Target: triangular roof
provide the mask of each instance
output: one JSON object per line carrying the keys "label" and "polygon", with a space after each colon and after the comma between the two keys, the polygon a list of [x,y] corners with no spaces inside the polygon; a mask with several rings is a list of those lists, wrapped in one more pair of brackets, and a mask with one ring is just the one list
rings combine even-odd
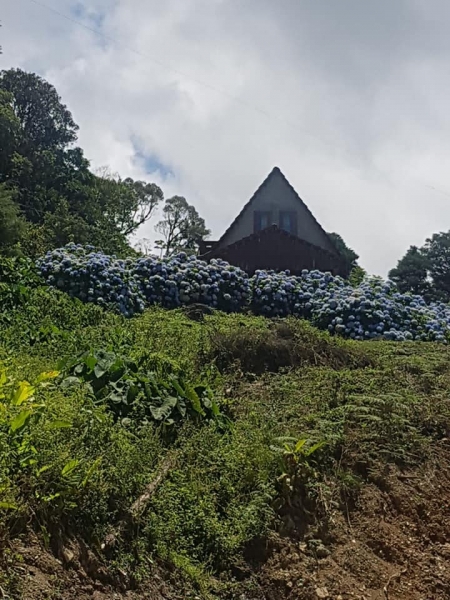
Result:
{"label": "triangular roof", "polygon": [[254,193],[248,202],[244,206],[237,216],[218,241],[216,246],[221,246],[221,242],[226,238],[240,220],[244,214],[250,207],[258,196],[262,189],[268,185],[274,177],[281,177],[285,184],[288,186],[303,209],[307,211],[312,219],[323,234],[325,240],[326,239],[329,252],[339,256],[340,254],[335,247],[334,244],[326,232],[314,216],[308,207],[298,194],[279,168],[276,165]]}

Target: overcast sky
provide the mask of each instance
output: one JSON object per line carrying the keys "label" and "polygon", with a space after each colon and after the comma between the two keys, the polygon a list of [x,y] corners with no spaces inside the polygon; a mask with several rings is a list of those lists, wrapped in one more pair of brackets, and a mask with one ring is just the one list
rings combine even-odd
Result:
{"label": "overcast sky", "polygon": [[[360,255],[360,263],[372,273],[384,275],[412,243],[420,245],[431,233],[450,229],[450,5],[448,0],[85,0],[78,2],[66,0],[1,0],[0,68],[18,67],[38,73],[54,84],[80,126],[79,143],[95,168],[107,165],[122,175],[158,182],[167,196],[180,193],[196,206],[217,239],[274,166],[278,165],[327,232],[336,230]],[[154,223],[148,223],[140,236],[151,237]],[[73,21],[103,32],[103,38]],[[75,21],[49,11],[47,5]]]}

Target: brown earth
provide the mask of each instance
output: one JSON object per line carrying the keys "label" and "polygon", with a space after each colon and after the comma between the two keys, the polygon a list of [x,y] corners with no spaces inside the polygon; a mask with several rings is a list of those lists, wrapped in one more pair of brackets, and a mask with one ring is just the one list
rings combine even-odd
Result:
{"label": "brown earth", "polygon": [[[443,440],[434,447],[427,463],[419,468],[403,471],[394,466],[381,474],[372,474],[370,481],[361,488],[354,506],[328,513],[326,529],[308,531],[300,537],[275,535],[267,544],[254,549],[239,578],[242,582],[223,596],[231,600],[313,600],[322,599],[347,600],[450,600],[450,440]],[[0,598],[32,600],[106,600],[171,599],[191,597],[174,578],[174,574],[160,566],[154,567],[151,579],[136,591],[128,573],[113,581],[103,561],[78,542],[66,542],[59,552],[59,557],[44,549],[36,536],[31,535],[25,540],[15,540],[3,558],[3,581],[7,581],[16,592],[0,588]]]}
{"label": "brown earth", "polygon": [[346,514],[339,512],[331,516],[331,525],[329,529],[330,543],[315,545],[303,539],[295,544],[288,540],[281,540],[261,569],[259,576],[265,600],[295,599],[310,600],[325,598],[337,600],[353,599],[366,600],[450,600],[450,442],[444,439],[435,449],[427,464],[418,469],[403,472],[393,467],[382,475],[375,476],[373,482],[362,487],[355,507]]}

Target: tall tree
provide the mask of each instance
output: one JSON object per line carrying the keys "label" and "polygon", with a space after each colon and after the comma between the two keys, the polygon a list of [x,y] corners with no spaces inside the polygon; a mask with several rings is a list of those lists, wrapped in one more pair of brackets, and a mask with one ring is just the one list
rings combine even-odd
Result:
{"label": "tall tree", "polygon": [[430,291],[430,286],[427,280],[429,263],[427,255],[423,251],[416,246],[410,246],[404,257],[398,261],[397,266],[389,272],[388,276],[397,286],[401,293],[409,292],[422,295]]}
{"label": "tall tree", "polygon": [[17,151],[20,139],[20,122],[13,110],[12,105],[12,97],[10,93],[0,89],[0,177],[3,173],[3,179],[7,179],[13,153]]}
{"label": "tall tree", "polygon": [[0,71],[0,89],[11,94],[11,105],[15,114],[19,121],[23,132],[23,139],[27,144],[39,149],[58,148],[64,148],[76,141],[77,137],[78,126],[74,121],[70,112],[62,102],[55,88],[49,83],[35,74],[25,72],[20,69],[12,69]]}
{"label": "tall tree", "polygon": [[185,198],[180,196],[175,196],[166,200],[163,210],[163,218],[155,227],[156,231],[162,234],[163,240],[158,240],[156,244],[167,257],[179,251],[184,251],[197,253],[200,241],[209,235],[210,231],[206,227],[204,219],[200,217],[194,206],[188,204]]}
{"label": "tall tree", "polygon": [[[139,227],[150,219],[163,199],[163,192],[156,184],[120,178],[105,169],[97,174],[92,173],[81,148],[75,146],[78,127],[53,86],[39,76],[16,69],[0,72],[0,183],[15,191],[14,198],[19,212],[28,222],[27,232],[28,240],[21,246],[32,254],[70,241],[89,242],[108,252],[119,254],[132,252],[129,239]],[[183,232],[190,237],[179,243],[190,245],[197,213],[190,212],[190,227],[182,226]]]}
{"label": "tall tree", "polygon": [[428,300],[450,301],[450,231],[437,233],[427,240],[421,248],[414,246],[410,247],[403,258],[399,260],[397,266],[389,272],[389,276],[397,285],[400,291],[421,294]]}
{"label": "tall tree", "polygon": [[112,221],[125,238],[131,235],[154,215],[155,210],[163,200],[164,196],[162,190],[155,184],[142,181],[136,181],[130,178],[122,180],[117,174],[113,174],[106,168],[102,168],[97,173],[94,184],[96,197],[104,217]]}
{"label": "tall tree", "polygon": [[432,281],[432,285],[434,289],[436,297],[447,301],[450,300],[450,231],[435,233],[432,237],[427,239],[422,251],[427,260],[428,274]]}

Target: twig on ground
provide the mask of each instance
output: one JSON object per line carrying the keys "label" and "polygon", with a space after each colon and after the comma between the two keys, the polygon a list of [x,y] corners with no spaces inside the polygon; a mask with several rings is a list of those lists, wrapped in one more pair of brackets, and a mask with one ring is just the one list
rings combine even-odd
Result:
{"label": "twig on ground", "polygon": [[175,463],[175,459],[174,455],[169,455],[163,461],[157,476],[147,485],[144,491],[131,506],[125,519],[111,532],[107,535],[104,541],[100,546],[103,551],[107,550],[115,545],[127,527],[134,524],[137,519],[146,509],[152,497]]}
{"label": "twig on ground", "polygon": [[389,593],[388,589],[391,583],[396,579],[398,579],[404,574],[408,571],[408,566],[407,566],[397,573],[391,575],[383,589],[383,590],[386,600],[389,600]]}

